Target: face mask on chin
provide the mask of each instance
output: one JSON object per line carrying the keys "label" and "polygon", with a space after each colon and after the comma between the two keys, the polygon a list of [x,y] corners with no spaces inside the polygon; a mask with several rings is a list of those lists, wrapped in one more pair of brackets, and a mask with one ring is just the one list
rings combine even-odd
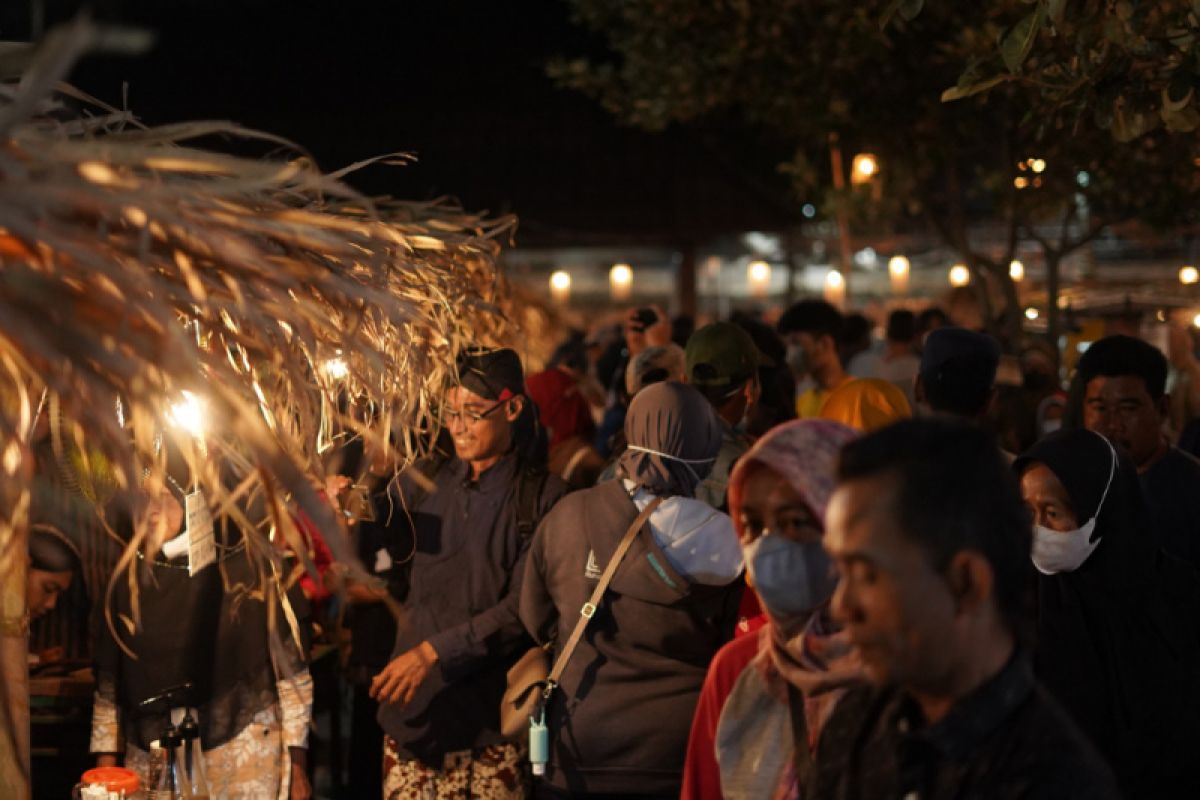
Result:
{"label": "face mask on chin", "polygon": [[744,554],[750,581],[768,613],[784,630],[787,635],[794,635],[813,612],[829,600],[836,586],[836,579],[832,573],[832,562],[820,542],[797,542],[768,532],[743,547]]}

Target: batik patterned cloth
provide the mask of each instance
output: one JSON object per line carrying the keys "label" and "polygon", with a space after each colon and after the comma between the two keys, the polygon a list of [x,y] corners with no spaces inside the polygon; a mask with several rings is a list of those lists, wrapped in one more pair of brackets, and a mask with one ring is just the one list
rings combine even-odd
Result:
{"label": "batik patterned cloth", "polygon": [[385,737],[384,766],[384,800],[450,800],[458,798],[476,800],[523,800],[528,794],[530,780],[526,767],[526,748],[524,744],[505,743],[472,750],[461,751],[445,754],[441,770],[431,767],[400,752],[397,743],[390,737]]}
{"label": "batik patterned cloth", "polygon": [[[251,722],[232,739],[204,753],[206,772],[213,798],[224,800],[286,800],[289,794],[290,756],[288,747],[306,747],[312,702],[313,688],[310,673],[304,671],[289,679],[280,680],[276,686],[279,702],[268,705],[255,714]],[[119,712],[111,699],[98,692],[93,713],[92,752],[118,752],[121,736]],[[152,769],[150,753],[132,744],[125,746],[125,766],[135,772],[146,786]]]}

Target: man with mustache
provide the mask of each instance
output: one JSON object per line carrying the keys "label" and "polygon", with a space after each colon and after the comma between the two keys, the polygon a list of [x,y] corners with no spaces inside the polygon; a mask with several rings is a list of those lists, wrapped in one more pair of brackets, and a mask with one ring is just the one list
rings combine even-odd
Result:
{"label": "man with mustache", "polygon": [[1165,391],[1168,366],[1165,356],[1154,346],[1133,337],[1118,335],[1098,340],[1081,356],[1070,397],[1066,427],[1083,427],[1103,435],[1131,457],[1137,469],[1149,515],[1149,532],[1155,536],[1158,547],[1200,568],[1200,467],[1200,461],[1171,444],[1162,427],[1169,414],[1169,397]]}

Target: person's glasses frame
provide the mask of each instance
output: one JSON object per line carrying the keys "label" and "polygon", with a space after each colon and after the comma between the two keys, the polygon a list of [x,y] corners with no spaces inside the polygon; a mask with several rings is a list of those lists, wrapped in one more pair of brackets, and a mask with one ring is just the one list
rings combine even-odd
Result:
{"label": "person's glasses frame", "polygon": [[442,410],[443,421],[447,423],[460,418],[464,418],[471,424],[482,422],[486,418],[508,402],[508,398],[497,401],[497,402],[483,411],[461,410],[444,407]]}

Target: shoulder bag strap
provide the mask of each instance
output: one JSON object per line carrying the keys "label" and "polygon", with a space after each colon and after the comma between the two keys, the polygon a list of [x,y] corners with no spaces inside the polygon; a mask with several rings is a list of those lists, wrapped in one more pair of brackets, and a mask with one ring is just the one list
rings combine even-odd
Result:
{"label": "shoulder bag strap", "polygon": [[663,497],[655,497],[639,514],[626,532],[600,578],[588,602],[585,603],[580,612],[580,617],[569,639],[557,657],[547,681],[544,697],[548,698],[556,686],[584,632],[588,623],[595,613],[617,568],[639,532],[652,514],[663,501]]}

